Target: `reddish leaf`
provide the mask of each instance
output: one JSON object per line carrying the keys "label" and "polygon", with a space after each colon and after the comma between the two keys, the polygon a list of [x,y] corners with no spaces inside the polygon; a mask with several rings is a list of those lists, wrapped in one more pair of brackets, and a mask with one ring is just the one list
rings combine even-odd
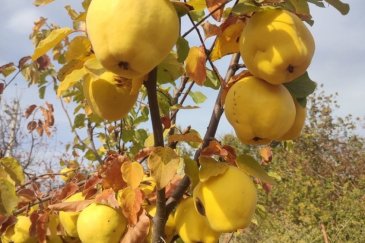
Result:
{"label": "reddish leaf", "polygon": [[167,116],[163,116],[165,117],[161,117],[161,121],[164,128],[165,129],[167,129],[171,127],[171,119]]}
{"label": "reddish leaf", "polygon": [[[53,112],[49,110],[44,108],[45,107],[41,107],[41,110],[45,121],[45,125],[48,127],[52,127],[54,124],[54,119]],[[53,110],[53,107],[52,108]]]}
{"label": "reddish leaf", "polygon": [[40,57],[36,60],[36,62],[38,65],[38,70],[42,71],[47,69],[51,63],[50,58],[49,59],[48,55],[44,55]]}
{"label": "reddish leaf", "polygon": [[44,129],[43,130],[44,125],[42,121],[40,120],[38,120],[37,132],[40,137],[44,136],[43,135]]}
{"label": "reddish leaf", "polygon": [[185,67],[187,75],[190,78],[200,85],[203,85],[206,79],[206,74],[207,76],[205,63],[207,58],[205,52],[204,47],[191,47],[189,51],[188,55],[185,61]]}
{"label": "reddish leaf", "polygon": [[265,163],[267,163],[271,162],[272,158],[272,151],[271,147],[267,146],[260,148],[260,155]]}
{"label": "reddish leaf", "polygon": [[149,155],[153,152],[154,148],[152,147],[148,147],[150,148],[144,148],[138,152],[134,159],[135,159],[135,160],[140,162],[148,157],[149,157]]}
{"label": "reddish leaf", "polygon": [[182,178],[180,175],[176,175],[167,186],[166,185],[165,192],[166,198],[169,198],[173,194],[175,190],[179,185],[180,182]]}
{"label": "reddish leaf", "polygon": [[12,215],[10,216],[4,217],[6,216],[0,215],[1,219],[0,221],[1,221],[0,235],[4,233],[9,227],[13,226],[16,222],[16,217]]}
{"label": "reddish leaf", "polygon": [[86,199],[87,199],[94,195],[95,194],[97,189],[96,188],[99,183],[101,183],[101,177],[100,179],[97,175],[93,175],[87,180],[84,186],[83,192],[83,196],[84,194]]}
{"label": "reddish leaf", "polygon": [[53,204],[48,206],[49,209],[57,211],[74,212],[79,212],[81,211],[89,205],[94,202],[96,201],[94,200],[79,200],[81,201],[64,202]]}
{"label": "reddish leaf", "polygon": [[45,102],[46,105],[49,111],[53,113],[54,112],[54,108],[53,105],[47,102]]}
{"label": "reddish leaf", "polygon": [[29,56],[24,56],[26,57],[22,57],[19,61],[18,66],[19,69],[23,69],[25,64],[30,60],[31,60],[31,57]]}
{"label": "reddish leaf", "polygon": [[133,243],[144,242],[146,238],[148,235],[150,227],[150,219],[147,215],[145,210],[144,209],[140,215],[139,215],[137,224],[133,227],[128,227],[128,229],[123,238],[120,243]]}
{"label": "reddish leaf", "polygon": [[219,35],[221,33],[221,29],[216,25],[212,24],[208,22],[204,22],[202,26],[204,31],[205,37],[206,39],[213,36]]}
{"label": "reddish leaf", "polygon": [[75,183],[71,182],[69,183],[68,183],[63,187],[61,191],[57,192],[56,196],[55,197],[56,200],[62,200],[74,194],[79,190],[79,186]]}
{"label": "reddish leaf", "polygon": [[46,237],[48,221],[48,213],[44,213],[40,214],[36,223],[36,229],[38,242],[45,243],[47,242]]}
{"label": "reddish leaf", "polygon": [[22,202],[30,202],[36,199],[37,198],[35,192],[32,190],[28,188],[22,188],[24,189],[20,189],[17,193],[17,194],[20,198]]}
{"label": "reddish leaf", "polygon": [[127,187],[122,190],[118,195],[118,201],[122,208],[122,211],[124,215],[127,219],[129,223],[129,225],[136,225],[138,220],[138,213],[140,212],[142,203],[143,201],[143,195],[141,191],[138,188],[133,190],[129,187]]}
{"label": "reddish leaf", "polygon": [[210,13],[220,7],[218,6],[222,6],[221,8],[213,13],[212,16],[215,20],[219,22],[221,19],[223,14],[224,6],[223,4],[227,2],[227,0],[206,0],[206,4],[208,9]]}
{"label": "reddish leaf", "polygon": [[265,192],[268,194],[271,192],[273,186],[270,184],[265,182],[261,184],[263,185],[262,186]]}
{"label": "reddish leaf", "polygon": [[35,128],[36,130],[37,127],[37,122],[35,121],[31,121],[27,124],[27,128],[29,132],[33,132]]}
{"label": "reddish leaf", "polygon": [[36,237],[37,235],[37,223],[39,216],[40,218],[40,213],[38,211],[34,211],[30,216],[31,224],[29,231],[29,232],[32,237]]}
{"label": "reddish leaf", "polygon": [[118,209],[119,208],[119,204],[116,198],[116,193],[110,188],[106,190],[104,190],[99,194],[96,196],[95,201],[95,202],[108,205],[116,209]]}
{"label": "reddish leaf", "polygon": [[118,191],[126,186],[126,184],[123,180],[122,178],[121,167],[124,162],[127,161],[127,157],[118,155],[111,155],[107,160],[102,166],[99,172],[102,178],[102,184],[104,189],[112,188],[114,191]]}
{"label": "reddish leaf", "polygon": [[5,88],[5,84],[4,83],[0,83],[0,95],[4,93],[3,92]]}
{"label": "reddish leaf", "polygon": [[33,112],[37,106],[34,104],[32,105],[31,105],[26,109],[25,114],[25,118],[27,119]]}

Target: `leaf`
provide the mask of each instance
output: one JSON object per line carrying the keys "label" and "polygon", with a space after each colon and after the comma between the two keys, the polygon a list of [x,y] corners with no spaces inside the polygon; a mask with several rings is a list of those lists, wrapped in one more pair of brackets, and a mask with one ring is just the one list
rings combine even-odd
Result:
{"label": "leaf", "polygon": [[237,157],[236,163],[238,167],[239,168],[244,171],[248,174],[261,180],[262,181],[273,185],[276,184],[275,182],[266,172],[260,165],[252,156],[245,154],[244,154]]}
{"label": "leaf", "polygon": [[209,157],[201,156],[199,158],[199,163],[201,166],[199,173],[199,178],[201,182],[204,182],[208,180],[209,178],[220,175],[224,173],[225,173],[228,168],[229,165],[226,163],[222,162],[218,162],[214,159]]}
{"label": "leaf", "polygon": [[239,52],[239,39],[241,35],[243,29],[245,25],[242,21],[238,21],[238,22],[230,25],[224,30],[222,34],[218,36],[217,40],[214,45],[213,49],[211,53],[211,60],[214,61],[219,59],[226,55]]}
{"label": "leaf", "polygon": [[189,95],[193,100],[196,104],[199,104],[204,102],[207,98],[202,92],[198,91],[195,92],[191,91],[190,90]]}
{"label": "leaf", "polygon": [[173,134],[168,137],[168,141],[169,143],[176,142],[184,141],[185,142],[195,142],[200,143],[203,141],[198,133],[191,133],[189,132],[185,134]]}
{"label": "leaf", "polygon": [[[224,4],[229,0],[206,0],[207,7],[210,13],[212,13],[212,17],[217,21],[219,22],[221,20],[224,8]],[[220,7],[221,5],[222,7],[218,10],[216,11],[216,9]],[[215,11],[214,13],[211,12]]]}
{"label": "leaf", "polygon": [[121,169],[122,164],[127,161],[127,158],[123,156],[117,155],[111,155],[107,160],[102,166],[99,171],[100,176],[101,174],[103,188],[107,189],[112,187],[114,191],[118,191],[126,186],[126,184],[123,180]]}
{"label": "leaf", "polygon": [[68,62],[74,59],[81,59],[91,54],[91,44],[89,40],[86,36],[77,36],[69,43],[68,48],[68,49],[65,54],[66,61]]}
{"label": "leaf", "polygon": [[187,76],[193,80],[199,85],[203,85],[206,79],[206,69],[205,65],[206,61],[206,56],[205,51],[203,47],[191,47],[189,51],[188,55],[185,61],[185,67]]}
{"label": "leaf", "polygon": [[58,211],[71,212],[79,212],[81,211],[92,203],[96,202],[94,201],[96,200],[78,200],[80,201],[75,201],[63,202],[50,205],[48,205],[48,208],[52,210]]}
{"label": "leaf", "polygon": [[176,12],[177,12],[179,17],[181,17],[185,15],[191,10],[193,9],[193,7],[186,3],[177,1],[171,1],[175,8]]}
{"label": "leaf", "polygon": [[181,104],[177,104],[173,106],[171,106],[170,110],[183,110],[196,109],[200,107],[198,106],[190,106],[192,105],[182,106]]}
{"label": "leaf", "polygon": [[263,146],[265,147],[261,147],[259,153],[260,151],[260,155],[264,162],[269,163],[267,162],[271,162],[272,158],[272,150],[270,146]]}
{"label": "leaf", "polygon": [[316,88],[316,83],[310,79],[307,72],[306,71],[303,75],[292,81],[284,84],[285,86],[294,97],[298,99],[299,98],[305,98],[311,94],[313,93]]}
{"label": "leaf", "polygon": [[194,8],[194,10],[198,11],[202,11],[207,7],[206,2],[205,0],[191,0],[187,3],[190,5]]}
{"label": "leaf", "polygon": [[202,27],[204,31],[205,39],[206,39],[213,36],[220,35],[221,33],[221,29],[216,25],[212,24],[208,22],[204,22],[202,25]]}
{"label": "leaf", "polygon": [[16,207],[18,204],[19,199],[18,198],[16,194],[16,191],[14,183],[9,180],[10,179],[0,177],[0,200],[1,198],[0,205],[0,215],[10,215]]}
{"label": "leaf", "polygon": [[307,1],[303,0],[290,0],[288,1],[294,8],[295,13],[303,16],[310,17],[310,11],[309,6]]}
{"label": "leaf", "polygon": [[55,0],[35,0],[33,4],[38,7],[39,6],[43,6],[53,2]]}
{"label": "leaf", "polygon": [[178,62],[176,54],[172,53],[169,53],[167,57],[158,65],[157,75],[157,79],[160,84],[164,84],[169,82],[173,82],[178,78],[184,73],[183,65],[179,62]]}
{"label": "leaf", "polygon": [[53,48],[67,36],[71,33],[72,33],[72,29],[65,27],[66,28],[61,28],[52,30],[48,36],[39,43],[34,52],[32,56],[32,60],[34,61],[38,59],[40,57],[45,54],[51,49]]}
{"label": "leaf", "polygon": [[30,105],[27,109],[26,108],[25,115],[26,120],[33,112],[37,106],[38,105],[32,104],[34,105]]}
{"label": "leaf", "polygon": [[190,46],[189,48],[189,43],[185,38],[181,37],[179,37],[176,44],[177,54],[177,60],[181,63],[183,63],[187,57],[189,52]]}
{"label": "leaf", "polygon": [[23,170],[23,168],[19,162],[14,158],[10,157],[5,157],[0,159],[0,164],[3,169],[7,172],[10,177],[15,183],[16,185],[20,185],[24,183],[25,177]]}
{"label": "leaf", "polygon": [[145,240],[148,235],[150,228],[150,219],[147,215],[144,209],[143,212],[139,215],[137,224],[133,227],[128,227],[127,231],[124,235],[121,241],[121,243],[141,242],[145,242]]}
{"label": "leaf", "polygon": [[127,219],[130,225],[136,225],[138,220],[138,213],[140,212],[143,200],[143,195],[141,191],[137,188],[138,189],[133,189],[129,187],[127,187],[122,190],[118,192],[118,201],[121,206],[123,214]]}
{"label": "leaf", "polygon": [[201,153],[202,156],[209,156],[207,157],[216,156],[214,155],[219,156],[225,160],[226,162],[230,162],[231,163],[235,161],[236,157],[236,156],[235,152],[233,148],[227,145],[222,146],[217,140],[213,140],[209,142],[208,146],[203,149]]}
{"label": "leaf", "polygon": [[349,4],[343,3],[342,1],[338,0],[325,0],[326,2],[335,8],[343,15],[347,15],[350,9],[350,8]]}
{"label": "leaf", "polygon": [[174,150],[168,147],[156,147],[154,151],[150,155],[148,159],[148,166],[151,171],[151,176],[155,179],[158,190],[164,188],[172,180],[176,173],[179,165],[180,159],[178,155],[176,154]]}
{"label": "leaf", "polygon": [[121,171],[123,179],[132,189],[136,189],[140,184],[143,179],[144,175],[144,170],[141,164],[137,162],[124,162],[121,167]]}
{"label": "leaf", "polygon": [[82,69],[77,69],[72,71],[70,74],[66,75],[65,79],[61,82],[57,90],[57,96],[60,97],[67,91],[81,80],[87,72],[86,72],[85,68],[80,68]]}
{"label": "leaf", "polygon": [[111,188],[104,190],[99,194],[95,197],[95,202],[98,203],[108,205],[113,208],[115,209],[119,209],[119,203],[116,198],[116,194],[114,190]]}
{"label": "leaf", "polygon": [[185,176],[186,174],[189,178],[191,182],[191,188],[193,189],[199,182],[199,170],[197,162],[188,157],[184,157],[184,168]]}
{"label": "leaf", "polygon": [[216,72],[210,71],[212,70],[207,70],[207,78],[204,84],[205,87],[207,87],[211,88],[215,90],[218,90],[221,86],[220,80],[215,73]]}
{"label": "leaf", "polygon": [[232,9],[232,13],[236,14],[237,15],[243,15],[247,14],[260,10],[260,7],[256,5],[251,2],[247,1],[242,1],[235,5]]}
{"label": "leaf", "polygon": [[16,68],[14,64],[15,63],[7,63],[7,64],[0,66],[0,74],[1,74],[5,77],[9,76],[12,73],[16,70]]}

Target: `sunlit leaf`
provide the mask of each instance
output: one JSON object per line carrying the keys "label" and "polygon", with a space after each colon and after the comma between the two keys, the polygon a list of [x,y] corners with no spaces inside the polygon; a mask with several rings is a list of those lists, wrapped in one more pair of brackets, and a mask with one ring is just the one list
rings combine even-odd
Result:
{"label": "sunlit leaf", "polygon": [[273,185],[275,182],[266,172],[260,165],[252,156],[245,154],[238,156],[236,161],[238,168],[239,168],[244,171],[248,174],[261,180],[262,181]]}
{"label": "sunlit leaf", "polygon": [[174,150],[168,147],[156,147],[154,151],[150,155],[148,159],[148,166],[151,171],[151,176],[155,179],[158,190],[164,188],[172,180],[176,173],[179,165],[180,159],[178,155],[176,154]]}
{"label": "sunlit leaf", "polygon": [[0,66],[0,74],[1,74],[5,77],[6,77],[13,73],[16,69],[15,65],[13,64],[15,63],[10,63]]}
{"label": "sunlit leaf", "polygon": [[65,78],[60,84],[57,90],[57,96],[61,96],[67,91],[81,80],[87,72],[84,67],[80,69],[77,69],[73,71],[65,77]]}
{"label": "sunlit leaf", "polygon": [[203,10],[207,7],[206,5],[206,1],[204,0],[191,0],[187,2],[189,3],[188,4],[192,6],[194,9],[194,10],[198,11],[202,11]]}
{"label": "sunlit leaf", "polygon": [[209,178],[220,175],[224,173],[225,173],[228,168],[229,165],[228,164],[223,162],[219,162],[212,158],[203,156],[200,156],[199,161],[199,162],[201,166],[199,173],[199,178],[201,182],[207,181]]}
{"label": "sunlit leaf", "polygon": [[178,78],[184,73],[183,65],[177,60],[177,56],[173,53],[169,53],[167,57],[158,65],[157,77],[158,83],[162,84],[175,81]]}
{"label": "sunlit leaf", "polygon": [[35,0],[33,4],[36,6],[43,6],[53,2],[55,0]]}
{"label": "sunlit leaf", "polygon": [[143,195],[141,191],[137,188],[138,189],[133,189],[129,187],[127,187],[122,190],[118,192],[118,201],[122,209],[123,214],[131,225],[136,225],[138,220],[138,213],[140,212],[142,203],[143,201]]}
{"label": "sunlit leaf", "polygon": [[136,162],[126,162],[122,164],[121,169],[123,179],[132,189],[136,189],[138,187],[142,180],[144,175],[144,171],[142,166],[140,163]]}
{"label": "sunlit leaf", "polygon": [[204,31],[205,38],[207,39],[207,38],[221,34],[221,29],[216,25],[212,24],[208,22],[204,22],[202,26]]}
{"label": "sunlit leaf", "polygon": [[200,143],[203,141],[198,133],[191,133],[189,132],[185,134],[175,134],[171,135],[168,137],[168,141],[169,143],[176,142],[184,141],[185,142],[195,142]]}
{"label": "sunlit leaf", "polygon": [[90,55],[91,51],[91,44],[89,40],[86,36],[77,36],[69,43],[67,52],[65,54],[66,61],[68,62],[74,59],[80,59],[89,55]]}
{"label": "sunlit leaf", "polygon": [[0,178],[0,200],[1,198],[0,205],[0,214],[6,215],[10,215],[16,207],[18,203],[19,200],[16,194],[15,184],[8,179],[6,178]]}
{"label": "sunlit leaf", "polygon": [[177,60],[182,63],[184,62],[188,55],[189,51],[189,45],[188,41],[184,38],[183,37],[179,37],[176,44],[177,54]]}
{"label": "sunlit leaf", "polygon": [[50,34],[38,44],[32,56],[32,60],[34,61],[40,57],[41,56],[45,54],[51,49],[53,48],[67,36],[71,33],[72,33],[72,29],[65,27],[66,28],[61,28],[52,30]]}
{"label": "sunlit leaf", "polygon": [[189,178],[191,182],[191,188],[193,189],[199,182],[199,170],[198,165],[196,161],[191,159],[188,157],[184,157],[184,171],[185,173]]}
{"label": "sunlit leaf", "polygon": [[121,243],[141,242],[145,242],[145,240],[150,230],[150,219],[147,215],[145,211],[139,215],[138,220],[135,226],[133,227],[128,227],[126,232],[123,236]]}
{"label": "sunlit leaf", "polygon": [[24,183],[25,177],[23,170],[23,168],[19,162],[14,158],[10,157],[0,158],[0,166],[7,172],[10,177],[15,183],[16,185],[20,185]]}
{"label": "sunlit leaf", "polygon": [[[217,21],[219,21],[221,20],[224,8],[224,3],[225,3],[229,0],[206,0],[207,7],[210,13],[212,13],[212,17]],[[221,6],[223,6],[219,10],[215,10]]]}
{"label": "sunlit leaf", "polygon": [[204,102],[207,98],[202,92],[198,91],[195,92],[191,91],[190,90],[189,95],[193,100],[196,104],[200,104]]}
{"label": "sunlit leaf", "polygon": [[325,0],[326,2],[335,8],[343,15],[349,14],[348,13],[350,9],[350,5],[339,0]]}
{"label": "sunlit leaf", "polygon": [[187,75],[190,78],[200,85],[203,85],[206,79],[206,65],[205,67],[206,59],[206,55],[203,47],[191,47],[189,51],[188,55],[185,61],[185,67]]}

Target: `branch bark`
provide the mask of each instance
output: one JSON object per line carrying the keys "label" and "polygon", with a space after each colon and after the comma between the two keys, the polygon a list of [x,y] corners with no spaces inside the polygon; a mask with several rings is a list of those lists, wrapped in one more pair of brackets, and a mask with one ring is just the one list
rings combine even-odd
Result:
{"label": "branch bark", "polygon": [[[157,68],[156,68],[150,72],[148,79],[144,84],[147,90],[148,100],[153,132],[154,136],[154,146],[157,147],[157,146],[162,147],[164,146],[163,131],[159,110],[159,107],[157,97]],[[156,213],[153,219],[153,223],[152,240],[153,243],[160,243],[164,242],[163,238],[164,232],[164,227],[166,222],[167,216],[166,211],[166,207],[165,188],[164,188],[157,191]]]}

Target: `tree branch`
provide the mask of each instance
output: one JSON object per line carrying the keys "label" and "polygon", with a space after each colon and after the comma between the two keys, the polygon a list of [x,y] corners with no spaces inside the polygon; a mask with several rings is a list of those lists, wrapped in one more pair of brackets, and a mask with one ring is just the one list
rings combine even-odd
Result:
{"label": "tree branch", "polygon": [[[159,146],[164,147],[163,130],[159,111],[159,107],[157,97],[157,68],[156,68],[150,72],[148,79],[144,84],[147,90],[148,99],[152,125],[154,137],[154,145],[155,147]],[[166,222],[167,216],[166,212],[166,208],[165,187],[157,191],[156,214],[153,220],[152,243],[160,243],[164,242],[163,238],[164,232],[164,227]]]}

